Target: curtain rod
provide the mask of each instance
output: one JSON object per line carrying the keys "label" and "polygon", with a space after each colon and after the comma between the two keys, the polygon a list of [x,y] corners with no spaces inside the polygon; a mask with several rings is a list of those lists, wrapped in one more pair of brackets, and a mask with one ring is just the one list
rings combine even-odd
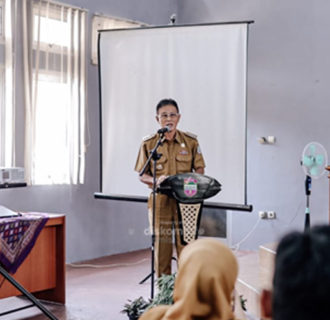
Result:
{"label": "curtain rod", "polygon": [[84,12],[88,12],[89,10],[85,8],[80,7],[68,4],[57,1],[51,0],[40,0],[43,2],[52,4],[61,6],[67,8],[71,8],[80,10]]}
{"label": "curtain rod", "polygon": [[153,29],[161,29],[172,28],[193,27],[203,27],[207,26],[226,25],[241,24],[245,24],[249,25],[254,23],[254,21],[252,20],[248,20],[246,21],[242,21],[222,22],[200,23],[194,24],[184,24],[164,25],[154,25],[148,26],[150,25],[135,28],[131,28],[127,29],[126,28],[97,30],[101,33],[111,31],[115,32],[120,31],[134,30]]}
{"label": "curtain rod", "polygon": [[109,15],[97,12],[96,12],[92,15],[95,16],[103,18],[107,18],[116,20],[121,21],[132,23],[140,24],[141,25],[148,26],[148,24],[147,23],[136,20],[133,20],[128,18],[124,18],[122,17]]}

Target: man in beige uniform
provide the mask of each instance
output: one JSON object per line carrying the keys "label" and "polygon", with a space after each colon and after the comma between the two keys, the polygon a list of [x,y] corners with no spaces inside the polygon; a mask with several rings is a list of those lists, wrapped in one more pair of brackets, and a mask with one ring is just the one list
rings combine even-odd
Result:
{"label": "man in beige uniform", "polygon": [[[184,132],[177,130],[177,125],[180,119],[179,109],[177,103],[172,99],[163,99],[158,104],[156,108],[156,119],[162,128],[166,126],[171,130],[165,133],[163,142],[157,150],[162,156],[157,162],[156,170],[157,186],[167,177],[181,173],[194,172],[203,174],[205,165],[196,136],[190,133]],[[171,274],[172,244],[172,231],[174,226],[177,255],[179,256],[183,247],[180,238],[176,200],[165,195],[157,193],[156,198],[155,221],[155,268],[158,277],[164,274]],[[159,138],[159,134],[154,134],[143,139],[138,156],[135,168],[136,171],[140,172],[147,160],[151,151],[155,146]],[[153,182],[153,159],[145,172],[140,178],[141,182],[146,183],[151,189]],[[152,193],[148,201],[150,227],[152,225]]]}

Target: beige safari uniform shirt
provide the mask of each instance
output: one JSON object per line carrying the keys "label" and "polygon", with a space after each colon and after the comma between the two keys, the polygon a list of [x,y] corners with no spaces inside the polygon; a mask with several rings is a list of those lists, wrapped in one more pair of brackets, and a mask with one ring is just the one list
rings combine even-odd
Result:
{"label": "beige safari uniform shirt", "polygon": [[[184,247],[180,240],[180,236],[178,216],[176,213],[176,201],[166,195],[158,194],[156,198],[155,211],[155,269],[158,276],[165,274],[171,274],[172,242],[172,224],[174,221],[175,239],[177,255],[179,256],[181,251]],[[195,135],[177,130],[174,140],[169,141],[165,139],[156,152],[163,154],[157,162],[156,169],[156,177],[163,175],[172,175],[190,172],[200,167],[204,168],[206,166]],[[155,134],[144,139],[140,148],[136,163],[135,170],[140,172],[144,166],[150,154],[150,152],[155,146],[159,138],[159,134]],[[152,160],[144,173],[154,176],[154,161]],[[149,220],[151,226],[152,224],[152,193],[148,200],[149,214]]]}
{"label": "beige safari uniform shirt", "polygon": [[[196,136],[190,133],[184,132],[177,130],[175,138],[171,141],[165,140],[159,147],[157,151],[158,153],[162,154],[161,158],[157,160],[156,173],[157,178],[162,175],[172,175],[190,172],[200,167],[205,168],[205,163]],[[151,150],[155,147],[156,143],[159,138],[159,134],[155,134],[145,138],[141,146],[135,166],[135,170],[139,172],[141,171],[149,156]],[[151,162],[145,173],[153,176],[153,159]]]}

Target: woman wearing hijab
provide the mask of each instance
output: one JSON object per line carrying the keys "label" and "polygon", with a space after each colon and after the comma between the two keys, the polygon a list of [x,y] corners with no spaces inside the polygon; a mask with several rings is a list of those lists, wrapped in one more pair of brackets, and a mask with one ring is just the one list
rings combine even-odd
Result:
{"label": "woman wearing hijab", "polygon": [[170,306],[157,306],[145,312],[140,318],[140,320],[230,320],[235,319],[233,308],[233,296],[234,288],[238,272],[238,265],[235,257],[229,248],[214,239],[198,239],[185,247],[180,256],[178,272],[173,293],[174,304]]}

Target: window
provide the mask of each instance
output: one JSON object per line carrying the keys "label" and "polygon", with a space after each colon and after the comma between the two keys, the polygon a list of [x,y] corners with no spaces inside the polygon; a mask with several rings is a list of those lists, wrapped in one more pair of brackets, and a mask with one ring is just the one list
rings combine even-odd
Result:
{"label": "window", "polygon": [[12,15],[16,14],[12,10],[12,2],[9,0],[0,0],[0,166],[5,167],[11,167],[14,163],[14,100],[13,71],[13,43],[14,45],[12,29]]}
{"label": "window", "polygon": [[98,34],[98,30],[116,29],[129,28],[135,28],[143,26],[146,26],[146,24],[140,22],[123,19],[119,18],[109,17],[101,15],[95,15],[93,16],[92,25],[92,43],[91,48],[92,63],[97,65],[98,61],[97,50]]}
{"label": "window", "polygon": [[0,112],[0,149],[0,166],[4,166],[4,153],[5,155],[4,149],[5,137],[4,124],[4,120],[5,112],[4,114],[5,98],[5,48],[4,25],[4,5],[3,1],[0,0]]}
{"label": "window", "polygon": [[4,6],[3,1],[0,1],[0,43],[3,43],[4,37],[4,13],[3,15],[4,11]]}
{"label": "window", "polygon": [[86,105],[85,36],[86,12],[80,9],[47,1],[30,1],[31,7],[25,7],[25,14],[32,12],[28,17],[25,37],[27,44],[24,50],[26,79],[32,79],[24,83],[31,96],[26,100],[26,134],[27,140],[25,159],[25,164],[28,180],[31,184],[56,184],[83,183],[85,166],[85,121]]}

